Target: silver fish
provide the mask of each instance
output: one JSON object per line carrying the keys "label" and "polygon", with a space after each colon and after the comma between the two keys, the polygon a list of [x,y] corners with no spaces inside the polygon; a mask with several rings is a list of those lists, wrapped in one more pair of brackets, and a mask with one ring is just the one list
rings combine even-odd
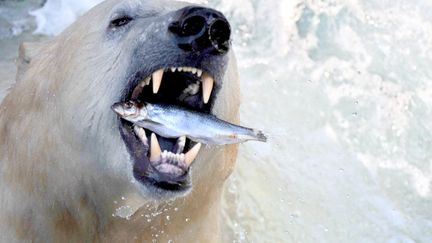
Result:
{"label": "silver fish", "polygon": [[132,101],[116,103],[112,107],[113,111],[117,113],[121,118],[131,122],[137,126],[148,129],[166,138],[178,138],[184,136],[196,142],[212,145],[220,145],[240,143],[250,140],[254,140],[266,142],[267,138],[261,131],[240,126],[235,125],[219,119],[212,115],[188,110],[178,106],[157,104],[144,104]]}

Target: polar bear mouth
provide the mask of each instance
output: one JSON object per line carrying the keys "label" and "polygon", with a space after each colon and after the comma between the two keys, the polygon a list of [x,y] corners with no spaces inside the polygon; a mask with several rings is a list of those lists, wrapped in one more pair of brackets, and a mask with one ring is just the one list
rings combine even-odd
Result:
{"label": "polar bear mouth", "polygon": [[[194,142],[185,137],[173,138],[168,138],[161,136],[150,130],[136,126],[128,121],[121,120],[120,130],[129,152],[134,160],[134,176],[137,180],[146,185],[156,187],[163,190],[174,191],[184,191],[190,188],[190,168],[198,154],[201,145]],[[170,104],[205,113],[211,113],[212,105],[216,95],[217,87],[216,83],[213,77],[210,73],[194,67],[170,67],[168,68],[160,68],[148,75],[142,75],[136,74],[133,82],[127,89],[124,101],[133,100],[141,102],[156,104]]]}

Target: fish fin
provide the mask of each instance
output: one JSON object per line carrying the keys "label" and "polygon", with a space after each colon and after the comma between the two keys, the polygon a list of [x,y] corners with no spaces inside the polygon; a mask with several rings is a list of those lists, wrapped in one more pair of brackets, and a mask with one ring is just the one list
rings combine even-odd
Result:
{"label": "fish fin", "polygon": [[267,137],[262,131],[258,130],[256,130],[254,129],[253,131],[258,141],[265,142],[267,142]]}

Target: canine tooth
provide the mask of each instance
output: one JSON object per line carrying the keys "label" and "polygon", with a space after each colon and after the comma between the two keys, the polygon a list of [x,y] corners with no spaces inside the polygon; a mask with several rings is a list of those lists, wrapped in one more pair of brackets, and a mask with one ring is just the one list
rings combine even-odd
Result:
{"label": "canine tooth", "polygon": [[160,89],[161,82],[163,77],[164,69],[160,69],[158,70],[152,74],[153,88],[153,92],[154,94],[158,93],[159,87]]}
{"label": "canine tooth", "polygon": [[198,69],[197,70],[197,76],[200,77],[201,77],[202,73],[202,70]]}
{"label": "canine tooth", "polygon": [[201,143],[197,143],[196,145],[185,154],[185,163],[189,166],[190,166],[197,156],[199,151],[201,147]]}
{"label": "canine tooth", "polygon": [[184,136],[182,136],[178,138],[176,146],[177,147],[176,150],[177,155],[178,153],[182,153],[184,149],[186,140],[186,137]]}
{"label": "canine tooth", "polygon": [[145,131],[143,128],[136,126],[134,126],[134,131],[135,133],[146,146],[148,146],[148,142]]}
{"label": "canine tooth", "polygon": [[203,100],[205,104],[207,104],[211,95],[211,94],[213,87],[214,83],[214,79],[207,73],[203,73],[202,78],[202,86]]}
{"label": "canine tooth", "polygon": [[156,136],[153,132],[151,135],[151,136],[150,161],[152,162],[156,162],[161,159],[161,149]]}

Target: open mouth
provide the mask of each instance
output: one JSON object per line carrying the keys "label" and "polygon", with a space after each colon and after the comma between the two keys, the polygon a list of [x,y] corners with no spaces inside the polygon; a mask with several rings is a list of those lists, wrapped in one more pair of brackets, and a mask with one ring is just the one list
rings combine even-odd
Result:
{"label": "open mouth", "polygon": [[[125,120],[121,119],[120,126],[120,131],[130,153],[134,160],[134,175],[137,180],[146,185],[150,185],[164,190],[173,191],[184,191],[190,188],[190,182],[189,169],[199,152],[201,144],[192,141],[185,137],[171,138],[167,138],[159,135],[150,130],[137,126]],[[210,73],[194,67],[172,67],[168,68],[162,68],[155,71],[150,75],[144,75],[136,74],[124,97],[125,101],[133,100],[141,103],[162,104],[174,105],[205,113],[210,113],[215,95],[215,81]]]}

